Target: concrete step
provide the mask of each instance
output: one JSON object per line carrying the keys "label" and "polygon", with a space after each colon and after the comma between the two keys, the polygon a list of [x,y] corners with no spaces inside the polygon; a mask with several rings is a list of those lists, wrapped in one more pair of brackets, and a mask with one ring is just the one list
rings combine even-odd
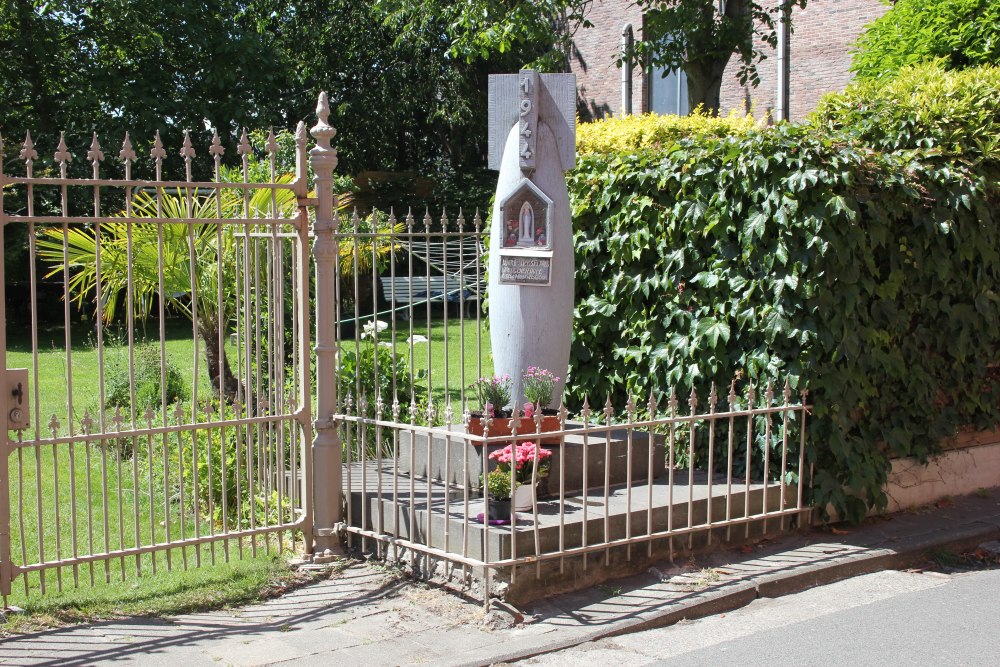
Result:
{"label": "concrete step", "polygon": [[393,473],[391,465],[353,464],[349,473],[351,483],[350,520],[353,525],[411,540],[451,553],[486,562],[553,553],[588,545],[705,525],[700,534],[656,539],[626,547],[615,547],[568,559],[553,558],[528,567],[534,576],[518,577],[509,570],[497,573],[498,579],[506,582],[508,598],[523,602],[548,590],[564,590],[585,573],[589,584],[639,566],[646,558],[661,558],[681,550],[693,550],[710,543],[734,542],[792,526],[793,520],[776,517],[729,527],[708,528],[708,524],[762,515],[765,505],[769,513],[796,506],[797,486],[785,485],[783,506],[780,482],[728,482],[724,476],[709,477],[701,471],[674,470],[672,486],[670,475],[626,485],[592,488],[587,492],[564,493],[548,500],[539,500],[537,517],[531,512],[517,512],[516,526],[485,526],[476,519],[484,510],[484,500],[470,490],[467,500],[464,489]]}
{"label": "concrete step", "polygon": [[[651,466],[655,477],[665,474],[664,436],[625,429],[612,429],[605,432],[579,432],[582,424],[570,421],[561,442],[542,446],[551,451],[549,487],[558,490],[560,478],[566,493],[574,493],[586,488],[605,484],[614,485],[627,484],[630,467],[633,481],[646,480]],[[466,478],[471,489],[479,490],[483,468],[483,445],[466,441],[464,425],[436,428],[432,436],[400,429],[398,466],[400,473],[428,476],[437,481],[448,481],[452,484],[464,485]],[[506,442],[485,446],[488,454],[508,446]],[[488,461],[489,471],[496,467],[493,461]],[[653,445],[651,458],[649,443],[652,438]]]}

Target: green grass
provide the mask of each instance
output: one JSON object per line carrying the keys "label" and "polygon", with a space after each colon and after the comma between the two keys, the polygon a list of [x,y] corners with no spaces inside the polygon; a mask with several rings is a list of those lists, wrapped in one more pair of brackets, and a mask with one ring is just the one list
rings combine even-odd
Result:
{"label": "green grass", "polygon": [[180,614],[247,604],[278,595],[290,589],[313,581],[316,575],[291,569],[286,559],[274,556],[261,556],[236,562],[224,567],[208,567],[144,575],[113,586],[83,587],[15,601],[26,613],[9,615],[0,627],[0,635],[35,630],[64,624],[134,616]]}
{"label": "green grass", "polygon": [[[72,374],[67,376],[67,358],[63,326],[40,326],[38,338],[39,359],[37,385],[40,405],[35,405],[32,343],[29,330],[22,328],[8,330],[7,368],[29,368],[29,395],[33,428],[37,417],[43,436],[49,435],[48,423],[53,415],[60,421],[60,433],[66,433],[68,408],[71,398],[74,421],[78,426],[87,410],[96,421],[100,405],[101,376],[99,358],[103,354],[106,369],[116,363],[128,363],[126,332],[105,332],[102,352],[97,349],[95,331],[84,322],[73,327],[70,354]],[[184,378],[188,399],[192,396],[196,346],[190,322],[179,319],[166,322],[165,348],[168,360],[179,368]],[[208,397],[211,393],[202,345],[198,340],[198,397]],[[159,345],[158,321],[150,320],[145,327],[136,327],[135,342]],[[228,345],[227,354],[233,354],[233,347]]]}
{"label": "green grass", "polygon": [[[479,377],[493,375],[493,360],[490,351],[490,333],[485,317],[478,326],[475,319],[466,319],[463,323],[452,316],[445,327],[443,319],[435,319],[429,323],[425,320],[415,320],[413,324],[414,337],[423,336],[428,342],[414,342],[413,347],[412,367],[415,373],[423,372],[427,374],[426,379],[416,381],[426,397],[428,390],[435,404],[442,410],[447,396],[453,402],[456,415],[461,413],[460,405],[463,398],[474,407],[478,406],[476,396],[467,389]],[[395,352],[410,363],[410,322],[397,318],[395,333]],[[390,327],[379,333],[378,339],[381,344],[389,344],[393,339],[393,330],[389,321],[383,319]],[[343,350],[355,350],[355,341],[349,340],[342,343]],[[370,344],[362,341],[359,345]]]}
{"label": "green grass", "polygon": [[[196,535],[196,517],[202,536],[208,532],[209,521],[193,511],[189,477],[185,504],[178,497],[179,437],[191,447],[184,469],[190,471],[193,448],[210,446],[213,434],[200,431],[195,435],[114,440],[20,448],[9,458],[12,517],[12,557],[17,564],[44,561],[158,542]],[[285,578],[274,537],[267,541],[230,541],[30,573],[15,580],[9,603],[29,610],[28,620],[13,618],[10,623],[30,626],[35,616],[69,619],[87,619],[115,613],[166,613],[216,602],[231,604],[257,599],[269,581]],[[120,344],[121,338],[109,335],[100,353],[85,324],[73,332],[71,393],[67,379],[64,335],[61,326],[39,331],[37,377],[39,410],[34,408],[36,379],[31,341],[23,332],[9,331],[8,366],[30,368],[29,399],[33,407],[28,437],[34,437],[34,416],[39,415],[40,437],[52,435],[46,424],[54,413],[60,423],[58,434],[68,434],[67,407],[72,397],[75,433],[79,434],[85,410],[97,421],[101,403],[99,354],[103,353],[106,368],[117,360],[127,363],[127,348]],[[180,369],[188,398],[192,397],[196,347],[189,323],[169,321],[165,343],[168,359]],[[204,361],[199,357],[199,389],[206,397],[210,392]],[[158,345],[158,328],[155,321],[149,329]],[[137,331],[136,342],[151,341]]]}
{"label": "green grass", "polygon": [[[41,534],[45,560],[62,557],[165,541],[168,529],[172,539],[195,536],[195,515],[189,498],[181,504],[176,471],[164,481],[164,469],[180,467],[176,435],[165,441],[159,437],[129,441],[88,442],[20,448],[9,458],[12,517],[12,554],[15,563],[35,563],[40,557],[39,538]],[[251,602],[296,579],[277,556],[277,543],[257,540],[256,544],[232,541],[65,567],[17,578],[8,602],[27,610],[28,616],[12,616],[3,627],[11,631],[53,623],[79,621],[128,614],[163,614]],[[49,420],[55,415],[60,436],[69,433],[68,406],[71,397],[74,432],[79,434],[85,410],[97,421],[101,403],[101,368],[92,328],[82,323],[72,333],[72,392],[68,380],[63,327],[40,328],[38,340],[37,407],[32,342],[24,328],[9,327],[7,366],[28,368],[32,426],[25,435],[33,440],[37,414],[40,438],[50,437]],[[421,384],[442,408],[446,383],[453,402],[462,399],[462,389],[480,375],[492,373],[488,330],[467,320],[463,342],[458,321],[435,321],[413,330],[430,341],[414,344],[414,369],[431,371]],[[189,402],[193,388],[196,344],[188,321],[168,321],[164,343],[168,359],[180,369]],[[103,345],[104,367],[128,358],[122,335],[107,335]],[[198,452],[217,445],[211,433],[197,431],[185,441]],[[199,397],[211,395],[202,350],[198,349]],[[397,353],[408,355],[409,324],[397,322]],[[159,343],[157,322],[136,331],[136,342]],[[199,518],[202,535],[208,532],[206,519]],[[236,359],[230,346],[231,364]]]}

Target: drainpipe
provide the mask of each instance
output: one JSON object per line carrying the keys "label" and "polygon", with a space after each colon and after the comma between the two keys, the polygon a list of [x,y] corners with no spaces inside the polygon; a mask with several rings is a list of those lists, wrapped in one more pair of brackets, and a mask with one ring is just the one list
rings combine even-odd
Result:
{"label": "drainpipe", "polygon": [[777,33],[777,84],[775,110],[775,121],[786,121],[790,119],[789,101],[790,55],[790,7],[786,4],[782,10]]}
{"label": "drainpipe", "polygon": [[621,115],[631,115],[633,111],[632,101],[633,93],[633,64],[631,58],[634,46],[634,35],[632,25],[628,23],[621,29],[620,54],[622,62],[621,71]]}

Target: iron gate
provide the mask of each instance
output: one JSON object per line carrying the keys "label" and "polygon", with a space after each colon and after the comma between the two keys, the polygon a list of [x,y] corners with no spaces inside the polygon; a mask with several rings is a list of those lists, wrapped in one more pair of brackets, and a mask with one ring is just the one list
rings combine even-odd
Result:
{"label": "iron gate", "polygon": [[[25,243],[28,252],[21,268],[4,267],[0,251],[0,284],[11,288],[0,302],[0,384],[11,400],[0,405],[0,590],[6,599],[16,581],[27,591],[81,585],[161,568],[185,568],[273,549],[303,539],[306,553],[312,552],[311,477],[310,280],[308,169],[304,124],[294,133],[295,172],[278,173],[279,142],[273,132],[252,142],[245,130],[237,146],[238,167],[224,167],[225,148],[216,134],[207,150],[210,161],[199,172],[196,148],[186,130],[179,151],[184,177],[164,178],[167,147],[158,134],[144,151],[126,135],[117,156],[107,155],[95,133],[81,168],[62,136],[54,153],[42,158],[29,132],[15,157],[5,163],[0,139],[0,219],[8,243]],[[10,175],[4,165],[21,165]]]}

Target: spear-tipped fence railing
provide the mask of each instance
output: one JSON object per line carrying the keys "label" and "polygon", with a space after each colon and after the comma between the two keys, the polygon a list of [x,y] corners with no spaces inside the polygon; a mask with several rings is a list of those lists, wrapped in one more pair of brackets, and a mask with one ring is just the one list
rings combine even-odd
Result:
{"label": "spear-tipped fence railing", "polygon": [[[797,396],[788,382],[778,389],[734,383],[727,396],[690,394],[683,409],[677,396],[650,395],[642,406],[627,397],[608,396],[598,411],[585,399],[573,413],[564,405],[548,412],[513,396],[511,417],[475,413],[482,407],[472,386],[478,378],[492,376],[488,325],[481,306],[486,275],[481,218],[379,214],[353,215],[335,221],[337,331],[336,396],[332,419],[342,443],[347,542],[392,558],[407,558],[414,566],[434,559],[487,573],[508,569],[515,580],[518,570],[530,565],[539,577],[551,563],[562,572],[569,557],[583,558],[584,568],[599,561],[609,565],[614,548],[649,557],[659,547],[692,546],[695,539],[726,540],[792,524],[806,511],[801,480],[807,408],[805,392]],[[490,523],[496,501],[487,492],[489,478],[512,443],[511,457],[517,458],[518,445],[528,446],[526,456],[544,460],[507,469],[516,496],[530,491],[528,502]]]}
{"label": "spear-tipped fence railing", "polygon": [[[18,414],[4,412],[0,483],[0,589],[6,600],[19,577],[17,594],[60,589],[223,560],[289,547],[306,532],[306,551],[311,550],[309,493],[301,485],[312,465],[304,450],[311,439],[308,211],[306,133],[301,123],[296,134],[296,174],[278,174],[278,145],[273,131],[259,148],[265,182],[251,181],[252,146],[245,130],[236,146],[237,162],[231,169],[222,164],[226,150],[216,133],[208,150],[213,178],[199,182],[192,177],[197,151],[187,131],[179,149],[184,176],[167,179],[163,166],[168,150],[157,132],[148,153],[153,179],[134,178],[133,167],[142,159],[127,133],[116,160],[108,159],[95,133],[85,155],[91,171],[85,178],[68,175],[73,156],[62,134],[52,160],[42,159],[29,132],[15,160],[6,163],[0,138],[0,223],[26,244],[25,275],[0,274],[6,297],[0,301],[0,365],[4,390],[17,389],[25,410]],[[7,167],[19,162],[23,171],[9,174]]]}

